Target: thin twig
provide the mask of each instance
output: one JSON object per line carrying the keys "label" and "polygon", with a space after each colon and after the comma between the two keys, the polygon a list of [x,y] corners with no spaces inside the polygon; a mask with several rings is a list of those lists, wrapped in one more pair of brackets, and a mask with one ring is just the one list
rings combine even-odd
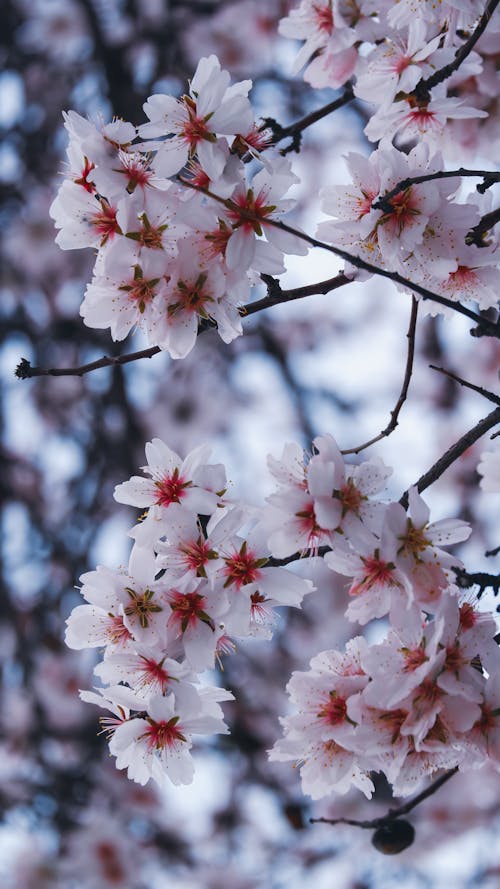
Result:
{"label": "thin twig", "polygon": [[485,554],[486,557],[493,557],[500,553],[500,546],[497,547],[491,550],[486,551]]}
{"label": "thin twig", "polygon": [[410,812],[423,801],[432,795],[452,777],[459,771],[457,766],[437,779],[423,791],[412,800],[405,804],[395,809],[391,809],[383,816],[369,820],[358,820],[346,818],[331,819],[325,818],[320,818],[310,819],[310,823],[325,823],[333,825],[340,824],[346,824],[366,829],[376,829],[384,826],[404,815]]}
{"label": "thin twig", "polygon": [[151,347],[151,348],[128,354],[116,356],[104,356],[97,360],[86,364],[75,367],[63,368],[51,368],[33,367],[27,359],[22,358],[17,367],[15,373],[16,377],[22,380],[40,376],[81,376],[92,371],[105,367],[123,365],[142,358],[150,358],[161,351],[159,346]]}
{"label": "thin twig", "polygon": [[286,138],[291,138],[291,143],[280,153],[284,154],[294,151],[298,152],[300,148],[302,132],[316,122],[322,119],[350,102],[354,97],[353,88],[351,84],[347,84],[343,93],[340,97],[324,106],[308,114],[294,123],[284,127],[279,124],[272,118],[268,117],[263,119],[262,129],[269,128],[273,132],[272,143],[276,144]]}
{"label": "thin twig", "polygon": [[489,391],[462,378],[450,371],[440,367],[435,366],[431,364],[429,367],[434,370],[443,374],[452,379],[461,385],[474,391],[480,394],[488,400],[500,406],[500,397]]}
{"label": "thin twig", "polygon": [[399,181],[391,190],[387,192],[372,203],[372,209],[379,209],[385,212],[390,212],[394,209],[390,203],[392,198],[409,188],[413,185],[439,179],[472,177],[470,178],[481,178],[491,186],[496,182],[500,182],[500,173],[491,171],[473,170],[464,168],[460,168],[452,171],[439,171],[406,178]]}
{"label": "thin twig", "polygon": [[411,314],[408,331],[406,335],[408,340],[408,347],[405,371],[402,387],[397,401],[390,415],[390,420],[387,426],[376,436],[359,446],[340,451],[344,455],[358,453],[375,443],[390,435],[397,428],[399,414],[407,398],[413,367],[415,347],[415,337],[418,309],[418,302],[415,297],[412,297],[412,305]]}
{"label": "thin twig", "polygon": [[[278,281],[267,276],[262,276],[268,285],[268,295],[260,300],[242,306],[239,313],[245,317],[276,305],[318,294],[324,294],[352,282],[353,280],[340,272],[337,276],[317,283],[282,291]],[[124,365],[143,358],[150,358],[162,351],[158,345],[139,351],[116,356],[104,356],[97,360],[77,367],[61,368],[51,368],[33,367],[27,359],[22,358],[16,369],[15,374],[19,379],[26,379],[42,376],[81,376],[85,374],[104,367]],[[199,326],[198,334],[215,327],[215,322],[204,320]],[[274,286],[270,288],[269,280],[274,281]]]}
{"label": "thin twig", "polygon": [[[467,432],[439,458],[433,466],[423,475],[419,479],[416,484],[417,490],[421,492],[426,489],[432,484],[470,447],[481,437],[492,428],[500,422],[500,407],[497,408],[480,421],[471,429]],[[400,499],[400,504],[406,509],[408,505],[408,492],[405,492]]]}
{"label": "thin twig", "polygon": [[487,588],[492,589],[494,595],[498,595],[500,591],[500,574],[494,575],[484,572],[468,572],[463,569],[455,567],[453,570],[456,575],[457,585],[463,589],[467,589],[473,586],[479,586],[479,592],[476,598],[480,599]]}
{"label": "thin twig", "polygon": [[456,71],[471,52],[486,28],[500,0],[489,0],[482,15],[481,16],[476,27],[462,46],[456,51],[454,59],[448,64],[434,73],[426,79],[422,79],[417,85],[414,91],[414,95],[419,99],[426,99],[433,88],[447,79]]}
{"label": "thin twig", "polygon": [[488,241],[484,238],[490,231],[500,220],[500,207],[499,207],[483,216],[476,225],[471,228],[467,233],[465,237],[465,243],[468,245],[474,245],[481,248],[488,246]]}

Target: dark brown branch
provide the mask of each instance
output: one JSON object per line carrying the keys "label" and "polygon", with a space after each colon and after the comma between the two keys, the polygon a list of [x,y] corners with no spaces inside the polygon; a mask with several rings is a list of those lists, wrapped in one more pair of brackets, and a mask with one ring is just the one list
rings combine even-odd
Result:
{"label": "dark brown branch", "polygon": [[423,791],[412,800],[395,809],[391,809],[383,816],[369,820],[359,820],[344,818],[333,819],[323,818],[310,819],[310,823],[325,823],[333,825],[340,824],[346,824],[366,829],[376,829],[384,826],[404,815],[410,812],[423,801],[432,795],[452,777],[459,771],[457,766],[437,779]]}
{"label": "dark brown branch", "polygon": [[499,0],[489,0],[480,18],[476,27],[462,46],[456,52],[453,61],[443,67],[427,78],[420,81],[415,88],[414,93],[417,99],[428,99],[430,92],[433,88],[447,79],[456,71],[472,51],[475,45],[485,30],[490,20],[498,5]]}
{"label": "dark brown branch", "polygon": [[318,283],[304,286],[287,290],[282,290],[278,280],[268,275],[261,275],[262,279],[268,288],[268,295],[265,297],[253,303],[248,304],[242,308],[241,314],[246,317],[267,308],[283,303],[319,294],[325,294],[347,284],[352,283],[352,279],[347,277],[344,273],[340,273],[334,277]]}
{"label": "dark brown branch", "polygon": [[359,446],[341,451],[343,455],[360,452],[375,443],[390,435],[397,428],[399,414],[407,398],[408,391],[413,368],[415,345],[415,337],[418,309],[418,301],[413,296],[409,327],[406,335],[408,340],[408,347],[405,371],[402,387],[397,401],[390,415],[390,420],[386,427],[376,436]]}
{"label": "dark brown branch", "polygon": [[463,589],[467,589],[473,586],[479,586],[479,592],[477,596],[479,600],[487,588],[492,589],[494,595],[498,595],[500,591],[500,574],[494,575],[484,572],[468,572],[463,569],[457,568],[453,568],[456,575],[456,581],[458,586]]}
{"label": "dark brown branch", "polygon": [[460,303],[446,298],[429,290],[421,285],[408,279],[397,273],[378,267],[356,255],[351,254],[344,250],[316,239],[282,222],[271,220],[266,220],[266,224],[280,229],[296,236],[316,247],[326,250],[343,259],[358,268],[388,279],[405,287],[420,295],[425,300],[430,300],[446,307],[476,322],[479,328],[484,334],[500,339],[500,324],[492,322],[464,306]]}
{"label": "dark brown branch", "polygon": [[468,245],[474,245],[478,247],[487,247],[489,244],[485,237],[490,231],[500,220],[500,207],[483,216],[477,224],[469,230],[465,237],[465,243]]}
{"label": "dark brown branch", "polygon": [[15,374],[18,379],[27,379],[40,376],[81,376],[94,370],[106,367],[122,365],[143,358],[150,358],[161,351],[159,347],[155,346],[138,352],[115,356],[104,356],[97,360],[77,367],[63,368],[50,368],[32,367],[28,359],[22,358],[16,369]]}
{"label": "dark brown branch", "polygon": [[443,374],[465,387],[477,392],[490,401],[500,406],[500,397],[480,386],[474,384],[445,369],[433,365],[429,365],[430,368]]}
{"label": "dark brown branch", "polygon": [[451,178],[463,178],[467,177],[476,178],[482,178],[484,184],[488,183],[488,187],[500,181],[500,173],[494,172],[461,168],[451,171],[439,171],[406,178],[398,182],[391,190],[387,192],[372,203],[372,209],[379,209],[385,212],[390,212],[394,209],[390,203],[392,198],[414,185],[433,180]]}
{"label": "dark brown branch", "polygon": [[488,557],[493,557],[500,553],[500,546],[497,547],[491,550],[485,552],[485,556]]}
{"label": "dark brown branch", "polygon": [[[240,310],[240,314],[245,317],[276,305],[318,294],[325,294],[353,281],[340,272],[337,276],[318,283],[282,291],[277,280],[268,276],[262,276],[268,287],[268,295],[260,300],[244,305]],[[22,358],[14,373],[18,379],[27,379],[40,376],[82,376],[87,373],[104,367],[124,365],[143,358],[150,358],[162,351],[157,345],[143,350],[116,356],[104,356],[97,360],[77,367],[63,368],[49,368],[33,367],[27,359]],[[204,321],[199,328],[199,334],[214,327],[216,323]]]}
{"label": "dark brown branch", "polygon": [[290,144],[280,152],[284,155],[292,151],[299,152],[301,144],[301,136],[304,130],[316,122],[322,119],[350,102],[354,97],[353,89],[351,84],[347,84],[343,93],[340,97],[324,106],[310,113],[287,127],[283,127],[272,118],[263,118],[263,123],[261,129],[269,128],[272,132],[272,143],[276,144],[286,138],[291,138]]}
{"label": "dark brown branch", "polygon": [[[480,421],[471,429],[467,432],[453,445],[444,454],[425,474],[420,477],[416,484],[417,490],[421,492],[426,489],[432,484],[471,446],[488,431],[500,422],[500,407],[497,408]],[[399,501],[406,510],[408,504],[408,492],[405,492]]]}

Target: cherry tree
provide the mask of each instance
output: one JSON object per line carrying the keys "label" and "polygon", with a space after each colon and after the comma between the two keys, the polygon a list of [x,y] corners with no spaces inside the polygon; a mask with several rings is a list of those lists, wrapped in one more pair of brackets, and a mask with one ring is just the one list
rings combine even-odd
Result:
{"label": "cherry tree", "polygon": [[[182,76],[170,59],[159,63],[166,11],[146,4],[133,29],[133,15],[83,2],[74,21],[65,3],[38,12],[47,30],[35,37],[29,16],[15,32],[16,46],[44,53],[63,22],[66,52],[85,63],[85,34],[101,52],[109,86],[108,120],[65,109],[63,179],[42,211],[55,222],[57,247],[38,257],[28,246],[43,196],[27,192],[27,217],[9,229],[6,246],[15,306],[29,278],[34,285],[31,331],[45,330],[38,361],[22,357],[16,371],[29,398],[10,434],[12,453],[26,438],[31,412],[39,426],[33,445],[54,456],[25,462],[25,497],[50,539],[53,570],[40,585],[18,571],[14,597],[30,617],[39,651],[23,651],[5,620],[9,670],[20,664],[35,688],[28,694],[12,673],[6,752],[22,775],[14,739],[42,733],[40,771],[55,775],[25,879],[71,886],[70,857],[92,862],[86,885],[144,886],[149,870],[160,887],[162,848],[181,885],[261,884],[262,869],[332,878],[326,845],[348,825],[371,830],[374,848],[390,854],[407,850],[429,830],[423,804],[456,808],[453,787],[474,825],[490,820],[498,805],[483,788],[498,786],[500,677],[494,598],[500,583],[490,564],[498,552],[494,520],[499,483],[498,283],[496,183],[495,44],[500,25],[496,2],[412,3],[277,2],[263,19],[257,4],[243,1],[204,8],[214,52],[201,54],[191,11],[175,7],[173,18],[183,48]],[[244,755],[239,777],[248,792],[227,788],[224,803],[213,803],[212,818],[222,838],[257,809],[277,799],[288,831],[303,831],[295,852],[274,822],[256,871],[239,862],[240,876],[218,874],[215,860],[189,848],[194,839],[153,811],[156,800],[202,787],[195,768],[220,769],[217,753],[233,744]],[[386,885],[401,874],[351,862],[344,866],[346,884]],[[98,764],[97,741],[86,742],[94,718],[89,703],[97,706],[116,771]],[[389,408],[371,409],[379,377],[388,376]],[[129,869],[123,837],[135,833],[140,848]],[[127,104],[117,69],[145,100]],[[135,813],[129,822],[109,819],[117,800]],[[13,456],[13,490],[22,489],[22,463]],[[55,324],[68,326],[66,345],[56,347]],[[14,500],[6,528],[25,520]],[[268,60],[280,34],[283,61]],[[16,814],[19,799],[15,786],[5,794]],[[59,864],[48,864],[53,843],[60,842]],[[111,814],[96,832],[97,808]],[[66,617],[66,653],[62,648],[60,618]],[[10,868],[19,883],[23,856]],[[236,24],[253,36],[240,44]],[[56,609],[46,611],[46,583]],[[12,182],[22,191],[14,156]],[[74,280],[65,259],[76,255]],[[288,100],[291,124],[280,118]],[[80,529],[75,504],[85,505]],[[71,766],[59,767],[66,748]],[[42,719],[29,714],[33,699]]]}

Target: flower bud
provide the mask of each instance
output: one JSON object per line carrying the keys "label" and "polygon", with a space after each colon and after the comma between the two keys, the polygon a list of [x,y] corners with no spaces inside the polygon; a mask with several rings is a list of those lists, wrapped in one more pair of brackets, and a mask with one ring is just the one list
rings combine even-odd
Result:
{"label": "flower bud", "polygon": [[376,830],[372,838],[372,844],[378,851],[384,854],[389,855],[397,854],[403,851],[413,843],[415,836],[415,829],[408,821],[399,819],[389,822]]}

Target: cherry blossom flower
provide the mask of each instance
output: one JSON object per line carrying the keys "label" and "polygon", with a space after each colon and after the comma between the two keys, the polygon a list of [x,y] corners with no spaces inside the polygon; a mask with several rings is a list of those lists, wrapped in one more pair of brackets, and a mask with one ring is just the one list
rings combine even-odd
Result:
{"label": "cherry blossom flower", "polygon": [[398,92],[409,93],[414,89],[420,79],[432,72],[432,57],[441,40],[440,34],[428,42],[425,22],[420,18],[414,18],[409,23],[407,36],[396,36],[388,38],[371,52],[364,66],[358,70],[356,84],[354,90],[356,95],[364,100],[379,103],[382,95],[384,104],[390,104]]}
{"label": "cherry blossom flower", "polygon": [[167,141],[153,145],[157,150],[154,166],[159,175],[168,177],[178,172],[196,152],[201,165],[211,178],[216,178],[221,174],[225,161],[224,151],[219,147],[217,135],[232,135],[249,130],[253,122],[253,113],[247,97],[252,81],[242,81],[231,86],[229,73],[221,69],[218,59],[213,55],[201,59],[190,84],[189,94],[177,100],[170,96],[157,94],[150,97],[143,107],[150,122],[139,127],[139,134],[144,138],[154,138],[160,136],[172,136]]}
{"label": "cherry blossom flower", "polygon": [[[224,215],[234,230],[228,239],[225,251],[225,259],[229,270],[253,268],[258,271],[274,274],[284,270],[281,261],[281,253],[304,255],[308,253],[308,245],[298,237],[269,224],[270,221],[279,221],[280,216],[293,206],[294,200],[282,198],[289,190],[291,186],[300,180],[291,172],[291,162],[282,156],[266,160],[266,166],[255,175],[249,188],[244,184],[239,185],[226,203],[227,208]],[[260,240],[265,233],[266,240]]]}
{"label": "cherry blossom flower", "polygon": [[74,182],[66,180],[61,187],[50,208],[50,214],[60,231],[56,238],[56,242],[60,248],[65,250],[86,247],[104,247],[121,231],[117,221],[117,207],[110,204],[107,200],[87,191]]}
{"label": "cherry blossom flower", "polygon": [[165,532],[166,511],[173,508],[175,513],[177,507],[188,510],[195,514],[210,515],[218,504],[226,485],[224,468],[220,465],[206,464],[210,451],[208,446],[201,446],[190,452],[184,461],[160,439],[156,438],[146,444],[147,466],[143,468],[149,479],[136,476],[116,487],[114,496],[117,501],[149,510],[147,518],[135,531],[134,535],[138,543],[142,546],[161,537]]}
{"label": "cherry blossom flower", "polygon": [[134,262],[135,256],[130,256],[131,264],[127,272],[127,263],[120,263],[123,277],[117,278],[111,272],[105,275],[96,275],[87,287],[84,300],[80,308],[80,313],[87,326],[95,328],[110,328],[113,340],[123,340],[134,327],[141,327],[145,329],[149,343],[154,346],[157,341],[157,332],[153,310],[153,302],[165,291],[167,267],[162,251],[146,251],[139,261]]}
{"label": "cherry blossom flower", "polygon": [[223,341],[230,342],[242,333],[241,317],[228,285],[222,264],[214,262],[206,265],[199,245],[191,241],[179,244],[179,254],[169,267],[169,278],[161,299],[156,301],[154,305],[155,325],[157,342],[160,348],[167,349],[172,358],[184,358],[195,346],[200,321],[216,321],[217,330]]}
{"label": "cherry blossom flower", "polygon": [[[193,734],[227,733],[227,728],[220,716],[213,715],[213,707],[208,703],[193,689],[184,686],[175,699],[171,696],[153,696],[148,703],[145,717],[133,717],[116,728],[110,742],[110,752],[117,757],[117,768],[127,768],[128,777],[144,786],[152,777],[160,786],[164,785],[166,776],[175,785],[192,783],[195,767],[190,752]],[[217,700],[227,700],[232,695],[222,690],[218,690]]]}
{"label": "cherry blossom flower", "polygon": [[387,506],[387,524],[399,541],[396,558],[397,565],[408,577],[413,586],[416,600],[427,606],[439,601],[443,593],[449,587],[450,579],[447,572],[453,567],[460,567],[461,563],[459,559],[444,551],[438,544],[449,545],[466,540],[471,532],[470,526],[464,521],[453,519],[445,519],[429,524],[430,510],[413,486],[408,492],[409,500],[408,516],[400,504],[392,503]]}
{"label": "cherry blossom flower", "polygon": [[214,590],[206,580],[199,579],[168,590],[167,597],[170,610],[166,627],[167,632],[166,645],[167,651],[173,642],[180,641],[186,659],[194,671],[199,672],[214,667],[218,640],[225,632],[224,618],[229,606],[227,594],[222,590]]}
{"label": "cherry blossom flower", "polygon": [[402,100],[394,102],[391,106],[383,106],[376,111],[365,128],[365,134],[370,141],[376,142],[382,139],[391,139],[396,135],[405,143],[416,138],[438,147],[448,119],[484,118],[488,116],[487,112],[466,105],[463,99],[447,96],[438,86],[430,99],[418,99],[412,94]]}
{"label": "cherry blossom flower", "polygon": [[384,524],[380,539],[365,529],[357,529],[355,550],[341,540],[335,539],[332,551],[325,555],[325,562],[330,569],[353,578],[348,594],[352,598],[346,611],[346,618],[364,624],[372,619],[381,617],[389,613],[397,602],[404,607],[410,605],[413,600],[413,591],[409,580],[396,565],[396,540]]}

